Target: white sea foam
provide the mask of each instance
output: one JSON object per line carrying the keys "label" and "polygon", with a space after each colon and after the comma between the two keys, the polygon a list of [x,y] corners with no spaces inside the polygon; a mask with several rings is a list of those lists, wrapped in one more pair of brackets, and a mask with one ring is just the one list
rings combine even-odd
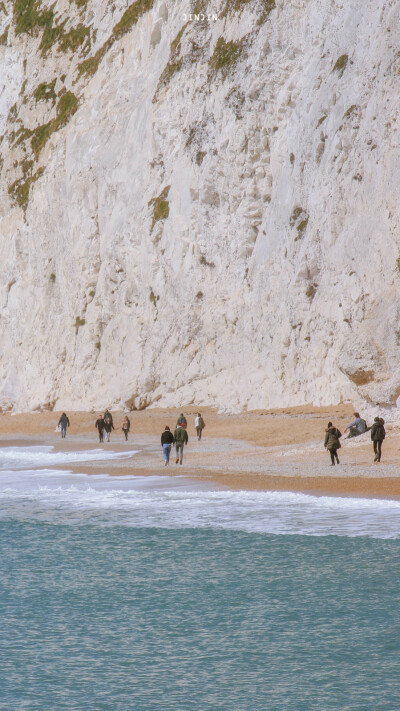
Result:
{"label": "white sea foam", "polygon": [[55,523],[110,525],[168,528],[213,528],[239,530],[246,532],[294,535],[299,534],[319,536],[332,535],[355,537],[364,536],[379,538],[400,538],[400,502],[383,500],[333,497],[319,497],[287,492],[262,492],[230,491],[206,487],[181,477],[154,476],[150,477],[116,477],[79,475],[49,470],[4,471],[0,473],[0,519],[38,520]]}
{"label": "white sea foam", "polygon": [[121,452],[108,451],[105,449],[98,449],[75,451],[54,451],[53,446],[32,446],[30,447],[6,447],[0,448],[0,470],[21,469],[31,469],[35,467],[39,467],[54,466],[79,462],[103,460],[110,460],[130,457],[138,452],[138,450],[133,450]]}

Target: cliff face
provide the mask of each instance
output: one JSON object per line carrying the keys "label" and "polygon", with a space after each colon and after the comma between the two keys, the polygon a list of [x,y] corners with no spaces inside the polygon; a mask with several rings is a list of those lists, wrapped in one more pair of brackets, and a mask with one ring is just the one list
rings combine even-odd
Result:
{"label": "cliff face", "polygon": [[333,403],[348,400],[395,405],[400,393],[400,242],[398,106],[400,76],[399,5],[395,0],[296,0],[218,0],[211,6],[184,0],[123,2],[3,0],[0,4],[0,290],[0,404],[2,408],[81,408],[109,406],[143,407],[156,402],[163,406],[193,402],[233,409]]}

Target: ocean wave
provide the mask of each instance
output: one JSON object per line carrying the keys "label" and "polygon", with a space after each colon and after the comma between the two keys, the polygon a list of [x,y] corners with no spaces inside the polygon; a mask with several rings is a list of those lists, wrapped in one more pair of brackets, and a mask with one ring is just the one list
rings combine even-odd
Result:
{"label": "ocean wave", "polygon": [[58,524],[92,524],[107,526],[123,526],[179,529],[184,528],[213,528],[282,535],[326,536],[331,535],[353,537],[362,536],[387,539],[400,537],[400,502],[387,500],[316,496],[287,492],[256,492],[207,489],[182,477],[116,477],[79,475],[48,470],[18,473],[18,480],[12,471],[0,476],[0,519],[38,520]]}
{"label": "ocean wave", "polygon": [[139,450],[131,450],[122,452],[108,451],[104,449],[98,449],[75,451],[54,451],[54,447],[50,446],[32,446],[28,447],[4,447],[0,448],[0,470],[21,469],[27,469],[35,467],[55,466],[59,465],[94,461],[101,460],[110,460],[127,458],[136,454]]}

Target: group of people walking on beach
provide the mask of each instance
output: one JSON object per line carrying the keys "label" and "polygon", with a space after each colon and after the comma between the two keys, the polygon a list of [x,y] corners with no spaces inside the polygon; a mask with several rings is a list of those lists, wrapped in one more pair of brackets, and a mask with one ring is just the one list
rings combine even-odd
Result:
{"label": "group of people walking on beach", "polygon": [[[360,417],[359,412],[354,413],[355,420],[345,427],[344,433],[350,431],[346,439],[355,437],[365,432],[370,431],[375,456],[374,461],[381,462],[382,443],[386,435],[384,424],[384,419],[379,417],[375,417],[373,425],[368,427],[366,421]],[[340,438],[343,436],[339,429],[333,426],[332,422],[329,422],[325,434],[324,446],[329,451],[331,459],[331,466],[335,466],[335,463],[340,464],[337,451],[341,447]]]}
{"label": "group of people walking on beach", "polygon": [[[161,436],[161,443],[165,466],[169,465],[170,456],[172,445],[175,444],[176,450],[176,464],[183,462],[183,447],[188,443],[187,424],[187,420],[182,412],[177,420],[174,433],[171,432],[170,428],[167,424]],[[111,431],[115,430],[113,416],[107,408],[104,414],[99,414],[94,426],[98,430],[99,442],[104,443],[104,433],[108,442],[110,442]],[[205,427],[205,423],[201,414],[197,413],[194,423],[198,441],[200,441],[202,436],[202,432]],[[61,430],[61,435],[64,439],[66,435],[66,429],[71,425],[65,412],[60,417],[57,428]],[[125,436],[125,441],[128,441],[128,434],[130,430],[130,419],[125,415],[122,425],[122,430]]]}
{"label": "group of people walking on beach", "polygon": [[[104,432],[106,435],[106,441],[110,443],[110,435],[112,430],[116,430],[115,429],[112,415],[107,408],[103,415],[99,414],[97,419],[94,426],[98,429],[99,441],[101,444],[104,440]],[[125,415],[122,425],[122,430],[125,437],[125,441],[129,440],[128,439],[128,434],[130,430],[130,422],[129,418]]]}
{"label": "group of people walking on beach", "polygon": [[[164,461],[164,465],[168,467],[172,446],[175,443],[176,451],[176,459],[175,463],[182,465],[183,461],[183,450],[186,443],[187,445],[189,440],[187,432],[187,420],[183,413],[181,413],[177,420],[174,433],[171,432],[170,428],[167,424],[161,436],[161,444],[163,452]],[[198,441],[200,441],[205,424],[203,419],[200,413],[197,413],[195,420],[195,425]]]}
{"label": "group of people walking on beach", "polygon": [[[172,446],[175,444],[176,452],[176,463],[182,465],[184,445],[188,445],[187,420],[182,412],[178,417],[173,434],[168,424],[161,435],[161,443],[165,466],[169,465]],[[371,439],[373,443],[374,456],[374,462],[380,462],[382,454],[382,444],[386,435],[383,418],[375,417],[372,426],[368,427],[366,421],[360,417],[360,413],[354,412],[355,420],[345,427],[344,433],[348,432],[346,439],[352,438],[369,431],[371,432]],[[340,464],[337,450],[341,448],[340,438],[343,436],[339,429],[329,422],[325,434],[324,446],[330,454],[331,465]],[[109,443],[111,431],[115,429],[112,414],[107,408],[103,415],[99,414],[95,424],[98,434],[100,443],[104,443],[104,433]],[[61,437],[65,438],[67,429],[70,425],[69,419],[65,412],[60,417],[57,428],[61,431]],[[198,441],[200,441],[205,424],[204,420],[200,413],[197,413],[194,423]],[[130,429],[130,419],[125,415],[121,428],[127,442]]]}

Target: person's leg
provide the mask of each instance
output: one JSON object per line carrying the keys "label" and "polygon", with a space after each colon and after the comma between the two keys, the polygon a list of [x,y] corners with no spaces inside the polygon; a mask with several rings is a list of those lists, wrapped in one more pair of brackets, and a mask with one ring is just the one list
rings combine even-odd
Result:
{"label": "person's leg", "polygon": [[335,448],[334,453],[336,460],[337,464],[341,463],[339,461],[339,460],[337,452],[337,448],[336,450]]}
{"label": "person's leg", "polygon": [[329,451],[331,459],[331,465],[335,466],[335,458],[334,451],[335,450],[331,449]]}
{"label": "person's leg", "polygon": [[61,427],[61,432],[62,438],[65,438],[66,434],[66,427]]}
{"label": "person's leg", "polygon": [[176,464],[178,464],[179,460],[179,445],[180,444],[176,443]]}
{"label": "person's leg", "polygon": [[125,429],[124,431],[125,437],[125,441],[129,440],[128,439],[128,430]]}
{"label": "person's leg", "polygon": [[374,461],[377,461],[378,459],[378,451],[377,444],[378,444],[376,440],[373,440],[373,446],[375,457],[374,456]]}
{"label": "person's leg", "polygon": [[182,466],[183,452],[184,444],[182,443],[181,442],[180,449],[180,463]]}
{"label": "person's leg", "polygon": [[200,440],[201,436],[201,430],[198,426],[196,429],[196,432],[198,440]]}
{"label": "person's leg", "polygon": [[166,467],[168,459],[167,456],[167,444],[164,444],[162,445],[163,455],[165,465]]}
{"label": "person's leg", "polygon": [[382,441],[380,439],[377,444],[378,446],[378,460],[376,461],[380,462],[381,458],[382,445]]}

